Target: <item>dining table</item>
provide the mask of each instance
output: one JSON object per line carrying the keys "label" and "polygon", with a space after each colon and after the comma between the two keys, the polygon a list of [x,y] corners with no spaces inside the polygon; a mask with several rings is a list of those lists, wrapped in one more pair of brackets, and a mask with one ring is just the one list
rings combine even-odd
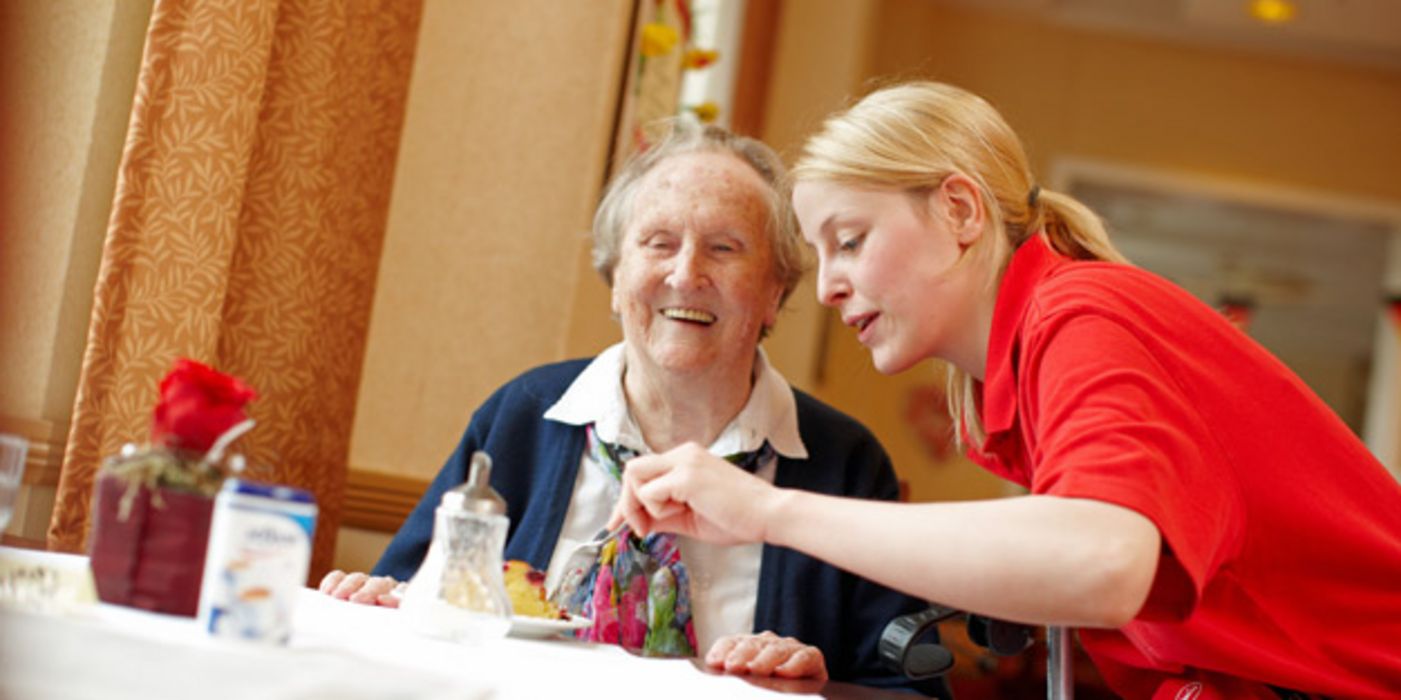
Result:
{"label": "dining table", "polygon": [[422,636],[395,609],[344,602],[305,587],[296,593],[291,636],[285,644],[254,643],[211,636],[192,618],[155,613],[97,601],[86,556],[0,546],[0,699],[40,700],[82,698],[157,700],[164,698],[307,700],[411,699],[664,698],[911,698],[906,694],[836,682],[757,678],[713,672],[695,660],[639,657],[615,645],[590,643],[566,637],[522,638],[513,635],[468,644]]}

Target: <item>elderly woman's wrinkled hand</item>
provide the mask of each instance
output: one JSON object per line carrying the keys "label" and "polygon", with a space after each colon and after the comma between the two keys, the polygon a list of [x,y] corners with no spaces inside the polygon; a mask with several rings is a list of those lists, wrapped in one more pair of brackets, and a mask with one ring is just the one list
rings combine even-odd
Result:
{"label": "elderly woman's wrinkled hand", "polygon": [[766,631],[759,634],[744,634],[722,637],[714,643],[705,657],[705,662],[709,667],[730,673],[798,679],[813,679],[824,681],[828,679],[824,656],[818,648],[804,644],[790,637],[780,637],[771,632]]}
{"label": "elderly woman's wrinkled hand", "polygon": [[623,471],[621,492],[608,525],[610,529],[625,522],[637,533],[671,532],[718,544],[732,544],[762,541],[764,536],[764,517],[770,511],[766,504],[776,491],[769,483],[746,472],[694,443],[688,443],[663,453],[638,457],[629,461]]}
{"label": "elderly woman's wrinkled hand", "polygon": [[349,573],[339,570],[333,570],[326,575],[319,584],[318,591],[338,599],[361,604],[398,608],[400,600],[399,582],[392,577],[384,576],[372,576],[359,572]]}

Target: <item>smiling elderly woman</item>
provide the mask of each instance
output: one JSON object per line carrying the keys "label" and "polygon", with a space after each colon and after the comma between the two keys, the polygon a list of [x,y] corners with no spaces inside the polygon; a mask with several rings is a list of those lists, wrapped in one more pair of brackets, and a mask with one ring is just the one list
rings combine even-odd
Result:
{"label": "smiling elderly woman", "polygon": [[[898,488],[886,454],[871,434],[852,419],[790,387],[758,347],[803,271],[780,160],[765,145],[718,129],[678,123],[669,137],[629,163],[610,184],[594,219],[594,265],[611,287],[611,307],[622,325],[623,341],[594,357],[535,368],[502,387],[475,413],[460,444],[376,566],[374,575],[331,573],[321,590],[356,602],[394,604],[388,589],[415,573],[429,545],[433,512],[445,490],[464,482],[471,453],[483,449],[494,458],[493,485],[508,503],[511,528],[505,555],[547,570],[548,581],[559,580],[574,545],[591,540],[607,520],[619,489],[620,464],[630,455],[661,452],[690,441],[753,469],[757,477],[778,485],[826,494],[890,500]],[[792,550],[759,544],[721,545],[685,538],[654,543],[649,554],[662,558],[678,550],[683,572],[676,577],[693,626],[686,629],[711,666],[738,673],[833,679],[886,686],[908,684],[880,667],[876,642],[885,624],[898,615],[923,608],[924,604]],[[595,627],[590,638],[628,643],[626,618],[621,632]],[[941,684],[920,687],[944,695]]]}

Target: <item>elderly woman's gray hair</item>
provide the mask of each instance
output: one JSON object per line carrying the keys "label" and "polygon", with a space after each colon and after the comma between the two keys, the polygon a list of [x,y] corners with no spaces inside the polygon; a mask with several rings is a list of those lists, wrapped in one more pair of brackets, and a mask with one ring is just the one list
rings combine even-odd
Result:
{"label": "elderly woman's gray hair", "polygon": [[803,274],[803,250],[797,232],[784,165],[775,152],[760,141],[733,134],[717,126],[701,125],[686,119],[675,119],[666,137],[645,152],[632,158],[609,183],[594,218],[592,258],[593,266],[611,287],[623,238],[633,212],[633,201],[639,184],[654,167],[670,157],[695,152],[729,153],[751,166],[768,186],[769,221],[767,231],[773,252],[774,276],[783,286],[783,301],[788,298]]}

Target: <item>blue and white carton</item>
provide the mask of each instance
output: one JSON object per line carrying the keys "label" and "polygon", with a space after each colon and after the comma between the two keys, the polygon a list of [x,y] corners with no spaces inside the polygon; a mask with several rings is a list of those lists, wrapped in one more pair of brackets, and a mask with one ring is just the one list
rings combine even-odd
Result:
{"label": "blue and white carton", "polygon": [[215,501],[198,610],[199,623],[212,635],[273,644],[286,643],[291,633],[293,609],[299,590],[305,586],[309,569],[317,509],[312,495],[304,490],[231,478],[226,480]]}

